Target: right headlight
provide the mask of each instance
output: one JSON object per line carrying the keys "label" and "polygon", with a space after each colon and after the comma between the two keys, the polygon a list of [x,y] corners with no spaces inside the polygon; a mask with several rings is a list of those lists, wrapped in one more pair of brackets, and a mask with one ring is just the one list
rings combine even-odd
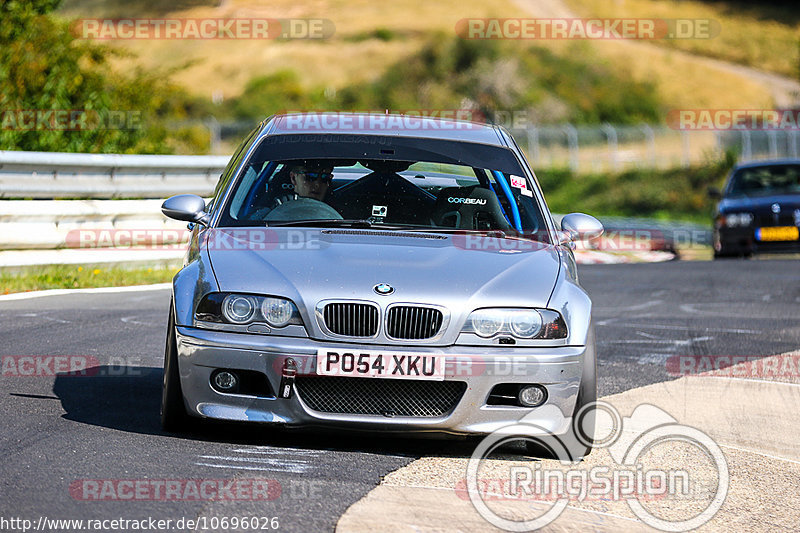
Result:
{"label": "right headlight", "polygon": [[[278,329],[291,325],[303,325],[298,309],[292,301],[281,297],[231,293],[210,293],[203,297],[197,307],[195,314],[195,320],[206,325],[219,324],[213,328],[218,330],[220,326],[244,326],[262,324]],[[256,332],[266,332],[257,329]]]}
{"label": "right headlight", "polygon": [[561,339],[567,337],[567,328],[561,314],[556,311],[548,309],[487,308],[475,310],[471,313],[461,333],[472,333],[484,338],[490,338],[502,335],[509,335],[521,339]]}

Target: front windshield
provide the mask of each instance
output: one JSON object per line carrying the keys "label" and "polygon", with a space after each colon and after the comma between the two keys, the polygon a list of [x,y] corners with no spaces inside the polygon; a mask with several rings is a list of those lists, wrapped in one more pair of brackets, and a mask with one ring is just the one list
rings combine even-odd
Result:
{"label": "front windshield", "polygon": [[763,195],[796,193],[800,192],[800,165],[771,165],[740,169],[733,178],[729,190],[729,195]]}
{"label": "front windshield", "polygon": [[335,226],[355,222],[372,227],[397,227],[423,229],[433,231],[498,231],[538,236],[536,240],[547,240],[546,224],[533,192],[533,184],[523,177],[490,169],[426,161],[366,160],[341,160],[321,158],[274,161],[251,160],[246,166],[221,215],[219,226],[277,226],[286,225]]}

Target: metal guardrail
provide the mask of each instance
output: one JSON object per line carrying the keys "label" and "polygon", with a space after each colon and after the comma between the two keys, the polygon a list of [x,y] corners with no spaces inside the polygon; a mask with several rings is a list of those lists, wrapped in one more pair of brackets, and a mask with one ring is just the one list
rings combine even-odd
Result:
{"label": "metal guardrail", "polygon": [[174,194],[189,193],[209,196],[228,161],[229,156],[194,156],[91,154],[8,151],[0,151],[0,198],[33,198],[37,199],[88,198],[108,199],[117,198],[164,198]]}

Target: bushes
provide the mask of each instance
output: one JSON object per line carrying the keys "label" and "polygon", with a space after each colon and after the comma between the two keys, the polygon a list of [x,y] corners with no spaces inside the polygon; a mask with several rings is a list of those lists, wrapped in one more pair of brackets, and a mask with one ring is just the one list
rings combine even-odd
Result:
{"label": "bushes", "polygon": [[229,105],[230,112],[238,119],[259,120],[273,112],[286,109],[345,110],[438,110],[471,109],[492,118],[498,111],[530,111],[529,116],[548,122],[598,123],[609,122],[620,124],[661,121],[663,114],[654,85],[633,81],[624,69],[600,61],[587,45],[575,44],[562,55],[533,45],[520,52],[517,46],[494,40],[467,40],[435,33],[420,51],[399,63],[390,66],[373,82],[356,84],[340,88],[335,96],[327,97],[322,89],[303,87],[293,71],[283,71],[251,80],[243,95]]}
{"label": "bushes", "polygon": [[689,168],[678,168],[666,170],[644,169],[631,170],[618,174],[599,174],[577,175],[566,169],[546,169],[537,171],[537,176],[550,208],[553,212],[565,213],[578,211],[601,216],[635,216],[708,222],[714,203],[707,196],[707,187],[720,186],[735,162],[733,154],[727,154],[724,158]]}
{"label": "bushes", "polygon": [[[68,24],[50,15],[59,2],[55,0],[36,0],[23,2],[12,0],[0,5],[3,23],[0,29],[0,108],[3,112],[4,125],[0,130],[0,149],[47,151],[139,153],[168,153],[179,147],[187,151],[206,151],[207,140],[181,127],[172,139],[167,133],[167,123],[182,120],[201,112],[204,105],[202,101],[188,97],[185,91],[169,83],[163,73],[146,73],[139,71],[124,75],[113,72],[105,61],[113,52],[106,47],[78,40],[72,34]],[[100,120],[86,120],[87,127],[65,127],[46,121],[33,125],[20,123],[21,110],[42,114],[48,110],[75,111]],[[107,117],[112,114],[123,115],[123,121],[110,123]]]}

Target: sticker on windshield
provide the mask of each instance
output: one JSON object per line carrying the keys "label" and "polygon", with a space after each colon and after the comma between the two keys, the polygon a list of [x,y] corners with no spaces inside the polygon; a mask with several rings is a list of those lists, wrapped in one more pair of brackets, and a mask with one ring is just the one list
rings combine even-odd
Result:
{"label": "sticker on windshield", "polygon": [[527,188],[527,184],[526,180],[522,177],[514,175],[510,175],[510,180],[511,186],[520,189],[520,193],[526,196],[532,197],[533,195],[532,191]]}
{"label": "sticker on windshield", "polygon": [[514,187],[522,189],[527,189],[527,185],[525,179],[521,177],[513,175],[511,175],[510,178],[511,186]]}
{"label": "sticker on windshield", "polygon": [[372,216],[379,217],[386,217],[388,208],[387,206],[383,206],[373,205],[372,208]]}

